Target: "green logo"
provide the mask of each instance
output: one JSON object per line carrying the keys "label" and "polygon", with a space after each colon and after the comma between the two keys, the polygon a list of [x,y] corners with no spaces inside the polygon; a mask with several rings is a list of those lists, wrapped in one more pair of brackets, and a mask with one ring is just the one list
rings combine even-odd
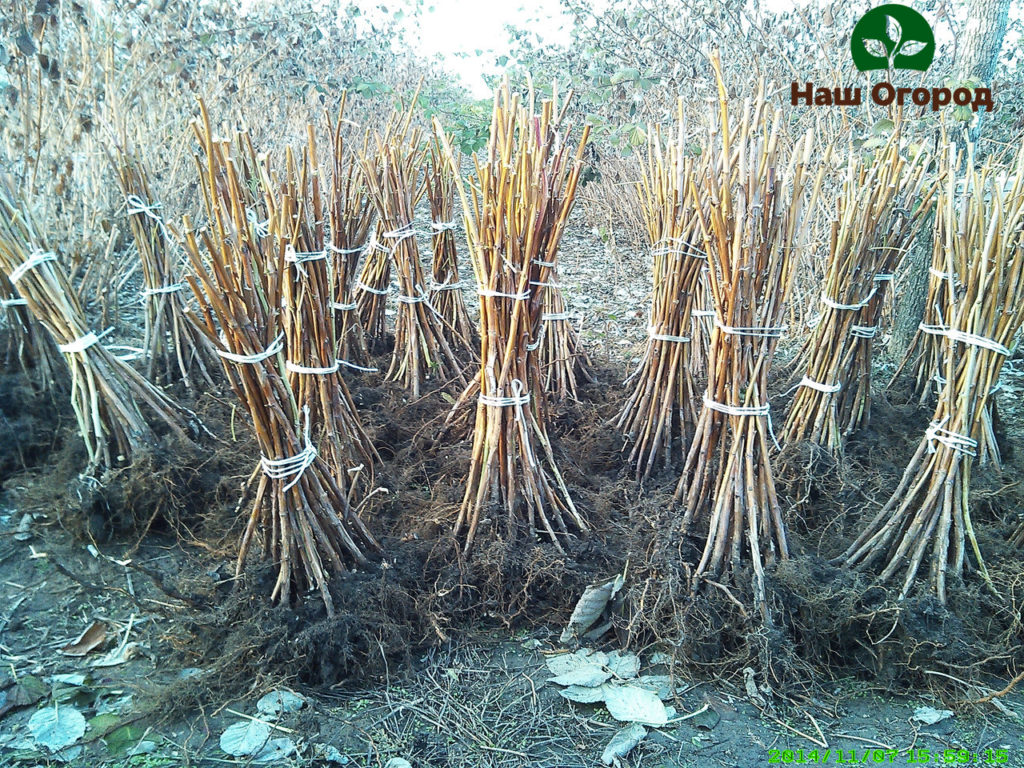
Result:
{"label": "green logo", "polygon": [[935,51],[935,42],[932,30],[922,15],[913,9],[901,4],[892,3],[879,6],[867,12],[856,25],[851,36],[851,52],[854,63],[860,72],[882,69],[912,70],[925,71],[932,63]]}

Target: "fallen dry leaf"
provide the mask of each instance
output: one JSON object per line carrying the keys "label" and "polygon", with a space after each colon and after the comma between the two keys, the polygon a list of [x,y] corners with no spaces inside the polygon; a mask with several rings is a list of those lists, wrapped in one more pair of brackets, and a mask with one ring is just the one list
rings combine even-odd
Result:
{"label": "fallen dry leaf", "polygon": [[95,621],[74,641],[60,649],[60,653],[70,656],[81,657],[100,647],[106,641],[107,633],[106,626],[101,622]]}

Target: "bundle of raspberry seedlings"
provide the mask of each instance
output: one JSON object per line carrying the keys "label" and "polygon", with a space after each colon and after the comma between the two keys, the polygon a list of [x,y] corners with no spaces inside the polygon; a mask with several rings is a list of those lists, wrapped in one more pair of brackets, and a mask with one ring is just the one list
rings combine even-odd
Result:
{"label": "bundle of raspberry seedlings", "polygon": [[974,570],[992,588],[972,521],[969,495],[972,469],[986,428],[986,414],[1005,362],[1024,323],[1024,151],[1018,157],[1014,171],[1004,184],[987,165],[979,170],[969,169],[957,180],[955,152],[951,146],[936,215],[941,221],[941,268],[950,287],[946,302],[945,324],[927,329],[943,341],[941,390],[933,416],[895,492],[839,560],[846,565],[863,568],[880,563],[879,579],[885,582],[903,573],[900,596],[909,595],[928,551],[929,585],[940,601],[945,602],[948,582]]}

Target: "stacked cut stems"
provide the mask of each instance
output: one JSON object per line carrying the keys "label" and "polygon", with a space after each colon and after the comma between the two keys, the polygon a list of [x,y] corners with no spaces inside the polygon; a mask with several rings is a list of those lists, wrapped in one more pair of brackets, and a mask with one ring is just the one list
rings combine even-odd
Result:
{"label": "stacked cut stems", "polygon": [[[945,246],[947,239],[945,229],[950,222],[938,215],[934,224],[933,251],[929,272],[927,295],[922,321],[902,362],[893,376],[890,385],[898,379],[909,363],[914,374],[913,393],[922,405],[941,392],[945,384],[943,356],[947,348],[942,332],[954,310],[955,298],[962,290],[959,276],[967,272],[964,264],[955,264],[953,271],[948,271],[948,257]],[[979,436],[978,457],[981,467],[990,463],[1001,469],[1001,452],[996,438],[994,425],[997,418],[997,399],[989,397]]]}
{"label": "stacked cut stems", "polygon": [[913,339],[900,368],[893,377],[894,382],[911,360],[914,374],[913,392],[923,406],[938,391],[942,365],[943,341],[942,337],[927,333],[922,328],[938,327],[946,324],[950,296],[956,291],[955,275],[948,275],[944,270],[947,258],[944,245],[946,240],[943,217],[937,216],[934,225],[933,250],[929,273],[927,296],[921,323]]}
{"label": "stacked cut stems", "polygon": [[331,260],[333,276],[333,296],[331,305],[334,315],[335,332],[338,340],[338,357],[348,369],[367,370],[369,360],[369,347],[360,319],[359,308],[356,299],[356,284],[360,254],[366,252],[374,221],[374,210],[361,175],[360,167],[347,150],[343,128],[345,99],[343,95],[337,118],[330,126],[331,146],[331,174],[328,216],[330,235],[327,245]]}
{"label": "stacked cut stems", "polygon": [[378,220],[375,230],[365,248],[365,258],[355,285],[355,300],[358,320],[368,341],[368,347],[375,349],[381,345],[385,337],[386,323],[387,298],[391,290],[392,263],[390,249],[383,244],[384,224]]}
{"label": "stacked cut stems", "polygon": [[141,299],[144,305],[145,333],[143,347],[147,378],[162,385],[180,381],[190,388],[196,383],[193,378],[197,376],[200,382],[212,383],[208,368],[214,361],[212,348],[203,334],[196,329],[183,296],[184,283],[179,281],[179,266],[173,255],[173,240],[164,221],[160,203],[151,194],[148,174],[141,159],[132,155],[126,150],[118,150],[114,162],[117,177],[139,257],[144,287]]}
{"label": "stacked cut stems", "polygon": [[616,424],[632,445],[629,460],[638,482],[643,482],[655,469],[660,459],[663,466],[671,467],[675,453],[691,438],[696,419],[694,382],[689,368],[694,329],[693,312],[700,299],[702,271],[707,263],[696,207],[698,203],[693,178],[693,162],[684,152],[683,120],[681,114],[676,131],[665,148],[657,135],[651,140],[642,180],[638,185],[651,246],[653,287],[646,349],[639,367],[629,379],[636,381]]}
{"label": "stacked cut stems", "polygon": [[704,377],[709,369],[710,340],[715,313],[710,288],[707,262],[702,269],[693,304],[691,315],[690,370],[692,375]]}
{"label": "stacked cut stems", "polygon": [[539,362],[543,378],[543,390],[557,402],[567,399],[578,400],[579,379],[592,383],[596,382],[589,357],[583,348],[577,331],[571,321],[559,280],[557,254],[551,253],[543,256],[551,265],[547,283],[537,286],[542,293],[541,333],[535,343],[539,344]]}
{"label": "stacked cut stems", "polygon": [[[943,192],[939,195],[937,218],[942,218],[942,271],[955,277],[960,289],[947,300],[946,326],[932,330],[943,340],[943,384],[933,416],[916,452],[892,496],[838,561],[856,568],[881,563],[879,580],[885,582],[904,571],[900,597],[908,595],[930,548],[930,587],[944,604],[949,578],[959,579],[973,566],[992,587],[972,523],[969,499],[971,471],[986,424],[985,415],[1003,365],[1024,322],[1024,151],[1018,156],[1014,172],[1005,186],[999,183],[989,167],[969,171],[959,192],[956,180],[955,151],[951,147]],[[973,564],[969,562],[968,549],[973,555]]]}
{"label": "stacked cut stems", "polygon": [[[355,450],[349,424],[334,420],[337,399],[343,391],[333,360],[334,342],[327,298],[330,294],[325,255],[297,249],[322,245],[322,216],[316,194],[305,196],[308,180],[295,182],[294,162],[288,164],[289,181],[278,195],[265,159],[258,160],[246,135],[237,136],[233,153],[229,142],[213,139],[207,113],[201,104],[201,120],[193,124],[203,155],[196,158],[210,225],[198,236],[185,219],[185,242],[194,272],[186,278],[202,309],[204,333],[217,347],[232,389],[250,415],[261,458],[239,502],[239,509],[252,498],[236,566],[241,574],[253,541],[262,536],[264,554],[278,569],[270,599],[287,602],[311,587],[318,589],[330,614],[334,608],[328,587],[329,572],[369,563],[367,555],[381,549],[357,514],[345,459]],[[265,221],[247,214],[261,195]],[[293,371],[296,361],[309,368],[320,367],[326,372]]]}
{"label": "stacked cut stems", "polygon": [[869,420],[873,339],[876,334],[888,289],[901,257],[910,244],[920,222],[929,209],[932,189],[925,189],[926,154],[920,153],[910,162],[900,152],[898,133],[867,162],[858,152],[851,153],[833,221],[825,276],[821,290],[822,316],[806,339],[794,365],[802,374],[781,437],[786,442],[809,440],[836,454],[841,454],[845,438]]}
{"label": "stacked cut stems", "polygon": [[[443,158],[439,143],[435,139],[432,145],[428,170],[426,191],[431,213],[430,232],[432,247],[432,280],[429,294],[430,302],[443,322],[443,332],[453,348],[470,349],[477,345],[476,330],[468,315],[462,291],[462,283],[459,275],[457,247],[455,233],[456,222],[454,209],[455,187],[455,173]],[[456,163],[461,163],[457,156]]]}
{"label": "stacked cut stems", "polygon": [[[468,194],[460,179],[458,184],[470,255],[480,294],[480,374],[459,400],[461,404],[477,394],[471,463],[465,493],[455,529],[468,553],[476,540],[483,518],[493,519],[492,535],[512,538],[526,531],[530,537],[545,535],[561,550],[560,540],[575,531],[587,531],[587,524],[574,505],[558,467],[547,431],[547,414],[537,351],[531,348],[540,331],[543,299],[537,285],[551,279],[551,262],[544,255],[555,253],[573,204],[589,130],[585,127],[574,157],[561,127],[565,111],[559,112],[554,101],[544,101],[537,115],[532,91],[524,107],[506,83],[495,96],[488,146],[483,158],[474,158],[475,172]],[[455,168],[455,157],[435,118],[435,134],[441,139],[447,161]],[[497,515],[502,511],[505,517],[504,526]]]}
{"label": "stacked cut stems", "polygon": [[158,443],[158,436],[140,408],[140,403],[148,406],[153,415],[186,441],[198,426],[193,414],[181,408],[100,343],[104,333],[95,333],[89,327],[85,312],[64,268],[54,253],[46,250],[27,212],[27,205],[19,205],[8,191],[0,189],[0,268],[26,304],[28,311],[49,333],[65,358],[71,377],[71,400],[80,433],[88,453],[87,476],[116,464],[130,464],[138,454],[151,451]]}
{"label": "stacked cut stems", "polygon": [[14,358],[38,391],[48,392],[58,388],[58,375],[62,376],[63,363],[52,338],[29,311],[26,299],[22,298],[4,274],[0,271],[0,316],[8,329],[4,361],[5,367],[10,367]]}
{"label": "stacked cut stems", "polygon": [[761,87],[755,104],[747,103],[735,129],[730,123],[718,56],[712,58],[719,84],[720,146],[715,146],[702,194],[707,199],[707,211],[697,208],[708,249],[710,283],[717,313],[711,339],[708,384],[683,473],[676,488],[675,502],[684,504],[681,526],[684,534],[699,523],[706,531],[704,550],[694,571],[694,586],[706,577],[731,579],[741,566],[745,541],[753,572],[753,602],[768,619],[763,571],[766,559],[789,557],[787,538],[769,459],[770,427],[768,375],[773,353],[784,328],[782,320],[795,266],[808,234],[805,221],[818,195],[825,163],[812,186],[807,169],[814,147],[809,133],[795,143],[787,169],[779,131],[782,115],[766,113]]}
{"label": "stacked cut stems", "polygon": [[301,171],[297,169],[292,150],[286,154],[286,178],[276,215],[271,217],[271,235],[284,244],[284,261],[289,266],[282,284],[282,324],[288,381],[301,410],[308,411],[311,428],[317,437],[320,456],[332,470],[338,487],[345,491],[350,507],[371,492],[375,465],[380,459],[365,430],[340,371],[341,366],[330,303],[331,292],[330,251],[326,246],[319,171],[313,130],[310,125]]}
{"label": "stacked cut stems", "polygon": [[426,188],[420,175],[424,156],[419,130],[391,131],[377,139],[375,155],[364,154],[362,160],[363,174],[383,231],[381,237],[392,257],[392,264],[398,287],[394,350],[387,376],[389,380],[400,381],[416,399],[430,376],[444,386],[453,384],[463,389],[467,383],[459,356],[459,349],[467,349],[465,340],[444,333],[445,324],[430,303],[429,285],[425,278],[417,243],[414,217],[416,205]]}
{"label": "stacked cut stems", "polygon": [[[928,292],[922,321],[905,358],[893,378],[897,379],[906,365],[913,360],[914,378],[914,393],[921,404],[927,403],[933,395],[939,395],[945,385],[944,368],[944,355],[947,349],[942,333],[954,311],[956,296],[962,291],[961,276],[966,273],[966,265],[954,263],[952,272],[948,268],[946,248],[947,236],[945,229],[951,222],[937,215],[934,230],[932,263],[929,268]],[[1001,452],[995,436],[994,424],[996,420],[996,398],[989,397],[979,435],[978,460],[982,467],[991,462],[997,468],[1001,467]]]}

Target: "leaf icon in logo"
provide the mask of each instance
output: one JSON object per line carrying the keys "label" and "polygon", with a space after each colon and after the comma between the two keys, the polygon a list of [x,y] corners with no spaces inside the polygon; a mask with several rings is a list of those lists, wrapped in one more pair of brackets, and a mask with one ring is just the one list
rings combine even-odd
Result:
{"label": "leaf icon in logo", "polygon": [[869,54],[873,56],[887,58],[888,56],[888,52],[883,41],[878,39],[866,38],[863,41],[865,47]]}
{"label": "leaf icon in logo", "polygon": [[894,45],[894,50],[898,48],[903,36],[903,31],[901,26],[895,17],[891,15],[886,15],[886,27],[888,36],[890,40]]}
{"label": "leaf icon in logo", "polygon": [[924,50],[927,45],[926,41],[910,40],[906,40],[896,52],[898,55],[907,56],[912,56],[917,54]]}

